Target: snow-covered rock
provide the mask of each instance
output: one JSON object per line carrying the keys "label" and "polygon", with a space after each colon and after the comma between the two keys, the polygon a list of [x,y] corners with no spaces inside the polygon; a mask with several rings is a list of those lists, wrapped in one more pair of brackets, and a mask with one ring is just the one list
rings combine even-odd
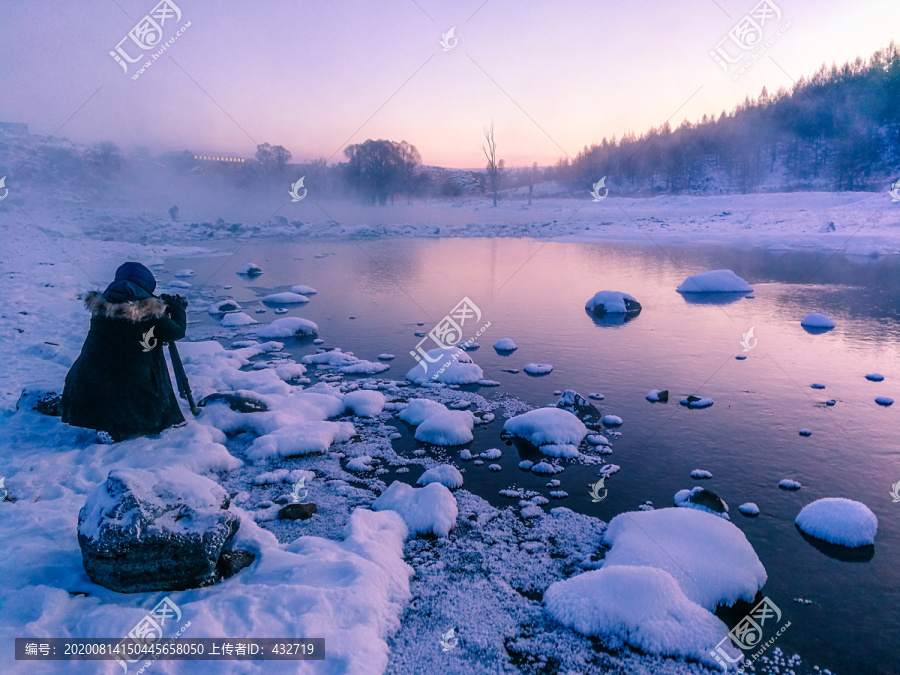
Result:
{"label": "snow-covered rock", "polygon": [[433,532],[437,536],[446,537],[456,521],[458,513],[457,501],[448,488],[439,483],[431,483],[421,488],[415,488],[395,480],[373,503],[371,508],[375,511],[391,510],[399,514],[403,519],[412,534]]}
{"label": "snow-covered rock", "polygon": [[415,436],[416,440],[434,445],[445,446],[451,446],[462,445],[470,442],[474,439],[473,430],[475,417],[471,412],[466,410],[448,411],[430,415],[417,428]]}
{"label": "snow-covered rock", "polygon": [[685,595],[675,578],[666,570],[644,565],[612,565],[606,562],[601,569],[586,572],[552,584],[544,594],[544,603],[549,614],[557,621],[585,635],[615,638],[647,653],[693,659],[715,666],[708,652],[728,634],[728,628],[721,620]]}
{"label": "snow-covered rock", "polygon": [[549,364],[528,363],[522,369],[527,373],[533,375],[545,375],[553,371],[553,366]]}
{"label": "snow-covered rock", "polygon": [[313,336],[318,334],[318,325],[311,321],[297,317],[287,317],[278,319],[255,330],[256,335],[265,338],[283,338]]}
{"label": "snow-covered rock", "polygon": [[767,578],[765,569],[742,531],[730,522],[703,511],[691,509],[664,508],[651,511],[629,512],[621,514],[611,520],[604,535],[604,543],[611,547],[604,560],[604,568],[614,565],[649,566],[664,570],[673,576],[688,598],[711,612],[720,604],[732,605],[739,599],[751,602]]}
{"label": "snow-covered rock", "polygon": [[561,395],[557,402],[556,407],[570,412],[576,415],[583,423],[588,424],[597,423],[601,417],[599,410],[585,398],[573,390],[565,390]]}
{"label": "snow-covered rock", "polygon": [[247,456],[252,460],[262,460],[272,457],[285,457],[326,452],[332,444],[348,441],[356,432],[352,424],[345,422],[315,421],[305,421],[281,426],[270,433],[257,437],[247,450]]}
{"label": "snow-covered rock", "polygon": [[890,406],[895,402],[892,398],[884,396],[880,396],[875,398],[875,402],[879,405],[886,407]]}
{"label": "snow-covered rock", "polygon": [[234,300],[230,298],[215,302],[209,307],[208,312],[214,315],[241,310],[241,306]]}
{"label": "snow-covered rock", "polygon": [[712,478],[712,473],[707,470],[699,469],[695,469],[691,471],[690,476],[695,479],[708,479]]}
{"label": "snow-covered rock", "polygon": [[878,373],[870,373],[865,376],[866,379],[873,382],[880,382],[884,380],[884,376]]}
{"label": "snow-covered rock", "polygon": [[449,411],[447,407],[441,403],[430,399],[421,398],[410,400],[405,408],[400,412],[399,417],[402,421],[414,426],[419,425],[432,415]]}
{"label": "snow-covered rock", "polygon": [[502,455],[502,451],[497,448],[491,448],[479,454],[481,458],[491,460],[499,459]]}
{"label": "snow-covered rock", "polygon": [[406,378],[413,383],[421,385],[427,382],[437,382],[460,385],[476,383],[484,377],[483,371],[464,350],[455,347],[448,349],[435,349],[427,351],[428,359],[421,362],[407,373]]}
{"label": "snow-covered rock", "polygon": [[263,273],[262,269],[254,263],[247,263],[238,269],[236,273],[240,275],[244,275],[252,277],[258,276]]}
{"label": "snow-covered rock", "polygon": [[303,285],[293,285],[290,292],[306,296],[316,294],[317,290],[309,286]]}
{"label": "snow-covered rock", "polygon": [[675,506],[679,507],[696,509],[707,512],[727,520],[729,520],[729,507],[717,494],[710,490],[698,487],[678,491],[674,498]]}
{"label": "snow-covered rock", "polygon": [[182,269],[175,272],[173,276],[177,278],[185,278],[195,276],[196,272],[190,269]]}
{"label": "snow-covered rock", "polygon": [[292,292],[282,292],[268,295],[263,298],[263,302],[270,304],[301,304],[309,302],[309,298],[300,294]]}
{"label": "snow-covered rock", "polygon": [[243,312],[231,312],[226,314],[225,314],[221,322],[221,325],[227,327],[236,327],[259,323],[258,321]]}
{"label": "snow-covered rock", "polygon": [[493,346],[496,351],[501,352],[511,352],[516,350],[517,346],[515,342],[510,338],[503,338],[496,342]]}
{"label": "snow-covered rock", "polygon": [[597,292],[593,297],[586,302],[585,309],[590,311],[599,316],[607,314],[618,314],[635,313],[641,311],[641,305],[634,297],[626,293],[615,291],[606,290]]}
{"label": "snow-covered rock", "polygon": [[743,279],[738,276],[731,270],[715,270],[687,277],[683,283],[676,288],[679,293],[741,293],[752,292],[753,288]]}
{"label": "snow-covered rock", "polygon": [[329,366],[337,369],[341,374],[376,374],[388,370],[390,366],[386,364],[362,360],[351,353],[346,353],[339,349],[332,349],[313,354],[307,355],[301,358],[301,362],[309,365],[313,364]]}
{"label": "snow-covered rock", "polygon": [[653,389],[648,392],[645,396],[646,399],[651,402],[668,402],[668,390],[663,390]]}
{"label": "snow-covered rock", "polygon": [[[563,467],[552,464],[546,461],[542,461],[529,467],[532,472],[540,474],[546,474],[550,475],[564,471]],[[523,462],[520,462],[520,467],[522,467]]]}
{"label": "snow-covered rock", "polygon": [[843,498],[823,498],[810,503],[801,510],[795,520],[796,525],[805,533],[811,536],[831,543],[849,547],[856,547],[874,544],[878,524],[877,517],[867,506],[857,501]]}
{"label": "snow-covered rock", "polygon": [[347,407],[353,410],[354,414],[361,417],[374,417],[380,413],[383,409],[385,404],[385,397],[381,392],[368,390],[359,390],[348,393],[344,397],[344,402]]}
{"label": "snow-covered rock", "polygon": [[831,329],[835,327],[835,323],[829,316],[819,313],[811,313],[801,320],[801,326],[809,328],[826,329]]}
{"label": "snow-covered rock", "polygon": [[504,431],[524,439],[536,447],[549,444],[578,446],[587,434],[588,430],[582,422],[571,412],[557,408],[539,408],[511,418],[503,426]]}
{"label": "snow-covered rock", "polygon": [[714,403],[713,399],[706,397],[700,397],[692,395],[680,400],[680,404],[687,407],[695,409],[703,409],[712,406]]}
{"label": "snow-covered rock", "polygon": [[460,471],[454,466],[447,464],[443,464],[427,470],[421,475],[417,482],[418,485],[423,486],[433,483],[439,483],[450,489],[460,488],[463,484],[463,477]]}
{"label": "snow-covered rock", "polygon": [[802,485],[799,481],[792,479],[783,479],[778,483],[778,487],[788,490],[796,490],[801,489]]}
{"label": "snow-covered rock", "polygon": [[623,423],[623,419],[618,416],[609,414],[603,416],[601,422],[606,426],[621,426]]}
{"label": "snow-covered rock", "polygon": [[755,516],[759,514],[759,510],[758,506],[754,503],[750,502],[746,502],[738,507],[740,512],[745,515],[750,516]]}

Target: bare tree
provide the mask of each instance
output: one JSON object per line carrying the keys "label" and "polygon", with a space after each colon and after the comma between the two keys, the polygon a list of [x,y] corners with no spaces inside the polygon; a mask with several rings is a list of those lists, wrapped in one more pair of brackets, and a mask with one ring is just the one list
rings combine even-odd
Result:
{"label": "bare tree", "polygon": [[500,174],[505,161],[497,159],[497,148],[494,133],[493,121],[490,127],[484,130],[484,136],[486,145],[482,145],[482,149],[488,161],[486,168],[488,184],[492,190],[493,200],[493,206],[497,207],[498,194],[500,179]]}

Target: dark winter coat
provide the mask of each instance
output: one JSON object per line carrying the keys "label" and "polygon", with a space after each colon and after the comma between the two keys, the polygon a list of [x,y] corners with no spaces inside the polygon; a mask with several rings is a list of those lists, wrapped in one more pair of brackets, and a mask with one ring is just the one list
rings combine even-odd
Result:
{"label": "dark winter coat", "polygon": [[63,422],[80,427],[106,431],[116,440],[135,435],[151,435],[185,421],[174,393],[163,351],[163,343],[184,338],[186,326],[186,315],[183,307],[166,305],[160,298],[152,297],[116,303],[109,302],[101,292],[93,291],[86,296],[85,305],[92,313],[91,326],[80,355],[67,374],[61,404]]}

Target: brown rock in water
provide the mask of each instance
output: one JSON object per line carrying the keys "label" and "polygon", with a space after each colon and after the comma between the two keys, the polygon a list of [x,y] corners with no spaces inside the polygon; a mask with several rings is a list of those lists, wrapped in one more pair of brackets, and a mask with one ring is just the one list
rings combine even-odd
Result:
{"label": "brown rock in water", "polygon": [[309,503],[294,503],[286,505],[279,510],[278,519],[303,520],[310,518],[317,513],[317,505],[311,502]]}

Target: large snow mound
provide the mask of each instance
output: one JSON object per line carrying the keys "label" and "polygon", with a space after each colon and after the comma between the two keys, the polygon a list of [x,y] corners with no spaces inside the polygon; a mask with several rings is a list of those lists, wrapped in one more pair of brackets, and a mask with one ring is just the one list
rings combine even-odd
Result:
{"label": "large snow mound", "polygon": [[576,415],[566,410],[548,407],[530,411],[509,419],[504,425],[504,431],[515,435],[528,441],[533,445],[540,446],[549,444],[556,445],[571,445],[578,446],[589,431]]}
{"label": "large snow mound", "polygon": [[433,483],[439,483],[448,488],[460,488],[463,484],[463,477],[460,471],[454,466],[448,464],[445,464],[429,469],[422,474],[417,482],[418,485],[423,486]]}
{"label": "large snow mound", "polygon": [[730,270],[715,270],[687,277],[682,284],[678,286],[676,290],[681,293],[739,292],[750,292],[754,289],[744,280]]}
{"label": "large snow mound", "polygon": [[450,446],[463,445],[474,440],[473,430],[475,419],[474,415],[466,410],[449,410],[431,415],[424,420],[417,428],[415,436],[416,440],[438,446]]}
{"label": "large snow mound", "polygon": [[622,513],[611,520],[604,536],[604,543],[612,547],[606,556],[604,565],[624,565],[657,567],[672,575],[690,600],[713,612],[718,604],[733,605],[739,598],[751,602],[767,578],[765,569],[742,531],[730,522],[704,511],[678,508],[664,508],[651,511]]}
{"label": "large snow mound", "polygon": [[456,521],[458,509],[456,500],[448,488],[437,482],[429,484],[421,488],[415,488],[395,480],[372,504],[372,510],[377,511],[392,510],[402,517],[410,532],[415,534],[432,532],[437,536],[446,537]]}
{"label": "large snow mound", "polygon": [[484,377],[483,371],[465,351],[456,347],[448,349],[434,349],[427,352],[428,358],[409,371],[406,376],[408,380],[416,384],[422,384],[429,381],[436,381],[447,384],[455,384],[460,385],[476,383]]}
{"label": "large snow mound", "polygon": [[853,500],[842,498],[823,498],[810,503],[802,509],[796,518],[795,523],[806,534],[831,543],[849,547],[856,547],[874,544],[878,524],[877,517],[866,505]]}
{"label": "large snow mound", "polygon": [[303,295],[293,292],[283,292],[281,293],[271,294],[264,297],[263,302],[270,304],[301,304],[309,302],[309,298]]}
{"label": "large snow mound", "polygon": [[441,403],[428,399],[413,399],[408,402],[406,407],[400,412],[399,417],[402,421],[414,426],[418,426],[432,415],[449,411],[447,407]]}
{"label": "large snow mound", "polygon": [[354,414],[361,417],[374,417],[380,413],[384,407],[385,403],[385,398],[383,394],[377,391],[367,390],[358,390],[349,393],[344,396],[344,402],[347,407],[353,410]]}
{"label": "large snow mound", "polygon": [[652,654],[691,658],[706,663],[713,661],[707,652],[727,635],[728,627],[714,615],[685,596],[677,581],[665,570],[647,566],[616,566],[606,562],[601,569],[587,572],[552,584],[544,594],[544,603],[551,617],[585,635],[614,636],[626,643]]}
{"label": "large snow mound", "polygon": [[603,313],[622,314],[640,311],[642,307],[635,298],[629,294],[617,291],[604,290],[598,292],[590,299],[585,303],[585,309],[599,314]]}
{"label": "large snow mound", "polygon": [[354,426],[346,422],[312,421],[285,425],[268,434],[258,437],[247,450],[247,457],[253,460],[259,460],[271,457],[282,456],[286,457],[316,453],[324,453],[333,443],[346,442],[356,433]]}

